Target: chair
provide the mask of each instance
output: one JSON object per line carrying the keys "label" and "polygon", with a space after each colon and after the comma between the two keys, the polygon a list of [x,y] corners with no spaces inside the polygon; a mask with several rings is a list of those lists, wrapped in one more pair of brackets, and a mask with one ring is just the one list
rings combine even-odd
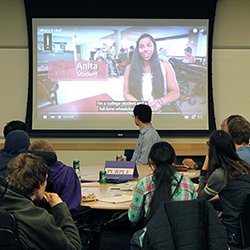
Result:
{"label": "chair", "polygon": [[250,247],[250,194],[248,194],[246,198],[243,210],[240,218],[241,236],[242,245],[235,244],[233,243],[229,243],[229,247],[232,246],[238,248],[236,249],[241,249],[245,248]]}
{"label": "chair", "polygon": [[[21,247],[18,235],[18,229],[16,221],[13,215],[11,214],[7,211],[1,208],[0,209],[0,249],[3,250],[21,250]],[[5,195],[7,187],[7,183],[4,177],[0,175],[0,188],[1,186],[0,193],[0,199]]]}
{"label": "chair", "polygon": [[49,79],[47,74],[42,74],[38,75],[38,82],[41,84],[39,88],[38,86],[39,94],[40,92],[42,96],[53,102],[53,104],[58,105],[57,94],[57,90],[59,89],[59,85],[58,82],[52,81]]}
{"label": "chair", "polygon": [[6,176],[7,168],[7,164],[3,164],[5,165],[1,165],[0,168],[0,175],[4,176],[5,177]]}
{"label": "chair", "polygon": [[147,230],[145,234],[142,249],[164,249],[173,250],[177,249],[186,250],[192,249],[193,250],[222,250],[227,249],[227,239],[225,230],[214,209],[208,200],[202,199],[197,199],[199,200],[179,201],[168,201],[161,204],[147,223]]}
{"label": "chair", "polygon": [[18,235],[18,230],[16,221],[13,215],[8,212],[5,210],[0,208],[0,249],[3,250],[21,250],[21,246]]}
{"label": "chair", "polygon": [[126,161],[130,161],[132,158],[134,151],[133,149],[125,149],[124,154],[125,157],[126,155]]}

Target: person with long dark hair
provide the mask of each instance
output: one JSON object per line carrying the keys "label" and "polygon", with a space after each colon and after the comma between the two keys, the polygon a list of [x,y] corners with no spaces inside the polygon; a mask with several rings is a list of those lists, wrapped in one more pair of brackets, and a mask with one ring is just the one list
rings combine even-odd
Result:
{"label": "person with long dark hair", "polygon": [[217,130],[210,135],[210,139],[208,143],[209,147],[209,152],[202,168],[199,180],[198,198],[203,198],[210,199],[217,195],[219,195],[220,202],[222,207],[222,214],[219,215],[225,227],[228,237],[228,242],[232,242],[240,244],[240,217],[247,194],[250,193],[250,165],[237,156],[235,145],[230,135],[226,132],[221,130]]}
{"label": "person with long dark hair", "polygon": [[[138,222],[143,216],[148,221],[152,215],[163,201],[179,200],[189,200],[196,199],[196,192],[192,181],[184,176],[176,172],[172,164],[176,161],[176,155],[174,149],[168,142],[158,142],[153,145],[149,154],[149,164],[153,171],[153,172],[142,178],[138,183],[135,189],[133,199],[128,212],[129,220],[133,223]],[[142,247],[143,238],[146,230],[145,228],[136,232],[131,239],[131,249],[134,249]]]}
{"label": "person with long dark hair", "polygon": [[152,111],[159,111],[164,108],[165,109],[171,110],[171,103],[175,101],[179,98],[180,94],[179,87],[176,78],[174,70],[169,62],[159,60],[159,56],[157,52],[157,48],[156,43],[154,39],[151,35],[147,34],[142,34],[138,40],[132,59],[131,64],[127,66],[124,77],[124,87],[123,91],[125,99],[129,101],[147,101],[150,107],[151,105]]}

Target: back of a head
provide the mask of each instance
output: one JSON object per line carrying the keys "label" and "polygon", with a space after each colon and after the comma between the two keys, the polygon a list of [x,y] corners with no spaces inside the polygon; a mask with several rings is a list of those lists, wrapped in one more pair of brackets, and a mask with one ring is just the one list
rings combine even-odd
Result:
{"label": "back of a head", "polygon": [[248,171],[250,171],[250,165],[240,158],[236,152],[235,144],[231,136],[226,131],[218,130],[213,132],[210,136],[210,142],[209,140],[210,145],[209,150],[209,159],[208,178],[212,174],[215,169],[219,168],[223,168],[225,172],[225,178],[228,177],[234,180],[241,174],[248,174]]}
{"label": "back of a head", "polygon": [[10,187],[20,192],[23,196],[29,197],[34,194],[34,193],[40,186],[40,184],[44,184],[48,173],[49,169],[45,161],[41,158],[29,153],[22,153],[16,157],[11,160],[8,164],[6,179],[8,183],[9,187]]}
{"label": "back of a head", "polygon": [[151,121],[152,114],[152,110],[151,110],[150,106],[144,104],[140,104],[135,106],[133,112],[135,117],[138,116],[139,120],[143,123],[150,123]]}
{"label": "back of a head", "polygon": [[151,148],[149,155],[149,156],[156,166],[156,167],[160,166],[161,163],[166,163],[170,165],[171,165],[175,162],[176,158],[176,156],[175,152],[173,148],[169,143],[163,141],[161,142],[155,143]]}
{"label": "back of a head", "polygon": [[175,152],[173,148],[169,143],[165,142],[158,142],[153,145],[150,150],[149,157],[152,161],[156,167],[153,172],[154,178],[155,189],[153,195],[148,216],[148,220],[163,201],[171,201],[172,190],[171,185],[172,187],[172,182],[175,171],[172,166],[176,158]]}
{"label": "back of a head", "polygon": [[15,121],[12,121],[6,124],[3,131],[4,137],[5,139],[9,133],[15,130],[21,130],[26,132],[27,133],[28,133],[28,129],[27,124],[23,122],[18,120],[13,120]]}
{"label": "back of a head", "polygon": [[30,140],[28,134],[22,130],[16,130],[12,131],[7,135],[4,146],[4,152],[6,152],[12,154],[16,154],[22,149],[28,149],[30,145]]}
{"label": "back of a head", "polygon": [[236,117],[230,121],[228,128],[228,132],[231,136],[235,144],[240,145],[247,145],[249,144],[250,132],[250,123],[243,117]]}
{"label": "back of a head", "polygon": [[230,123],[234,118],[245,118],[243,116],[239,115],[230,115],[226,120],[228,127]]}
{"label": "back of a head", "polygon": [[42,151],[56,153],[51,143],[47,140],[37,140],[33,142],[32,142],[29,148],[29,150],[36,151]]}
{"label": "back of a head", "polygon": [[218,165],[222,164],[222,162],[218,162],[224,159],[231,159],[235,160],[237,158],[238,160],[238,157],[236,153],[236,150],[235,145],[230,135],[226,132],[222,130],[216,130],[210,135],[209,146],[209,157],[210,161],[212,161],[214,165]]}

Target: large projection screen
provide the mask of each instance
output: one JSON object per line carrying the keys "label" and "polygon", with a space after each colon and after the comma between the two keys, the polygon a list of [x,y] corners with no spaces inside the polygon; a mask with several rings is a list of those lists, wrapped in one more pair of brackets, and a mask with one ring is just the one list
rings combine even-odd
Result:
{"label": "large projection screen", "polygon": [[[204,135],[210,133],[215,127],[213,111],[211,71],[211,55],[212,21],[210,17],[200,18],[96,18],[48,17],[33,17],[29,19],[30,23],[30,76],[27,118],[32,134],[57,136],[116,137],[129,137],[137,135],[138,131],[133,121],[133,109],[136,104],[143,103],[152,106],[153,116],[152,121],[154,126],[162,136],[167,135],[187,136],[192,135]],[[154,39],[152,53],[148,48],[142,48],[142,42],[137,42],[140,36],[148,34]],[[190,47],[193,60],[189,61],[185,59],[185,48],[190,53]],[[151,66],[149,72],[145,70],[146,59]],[[134,77],[141,81],[135,83]],[[167,98],[175,93],[175,97]],[[164,99],[172,101],[164,103]]]}

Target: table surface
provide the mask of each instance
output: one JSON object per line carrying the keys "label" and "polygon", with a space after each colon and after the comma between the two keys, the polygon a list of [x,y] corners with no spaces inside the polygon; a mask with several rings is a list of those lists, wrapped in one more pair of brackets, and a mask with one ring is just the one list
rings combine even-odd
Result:
{"label": "table surface", "polygon": [[[152,171],[148,165],[137,165],[137,169],[139,174],[139,178],[135,178],[131,181],[125,183],[117,184],[99,184],[98,179],[99,181],[99,171],[104,169],[104,166],[93,166],[81,167],[81,171],[82,181],[81,186],[82,184],[82,195],[86,196],[89,194],[94,193],[97,200],[89,202],[82,202],[82,204],[90,207],[93,209],[102,209],[127,210],[131,203],[131,201],[127,202],[117,203],[110,203],[106,202],[98,201],[98,199],[114,197],[118,195],[125,195],[133,197],[133,191],[124,191],[110,190],[110,187],[121,187],[121,188],[125,187],[134,188],[139,180],[145,176]],[[200,170],[190,170],[183,172],[178,172],[191,179],[198,178],[200,174]]]}

